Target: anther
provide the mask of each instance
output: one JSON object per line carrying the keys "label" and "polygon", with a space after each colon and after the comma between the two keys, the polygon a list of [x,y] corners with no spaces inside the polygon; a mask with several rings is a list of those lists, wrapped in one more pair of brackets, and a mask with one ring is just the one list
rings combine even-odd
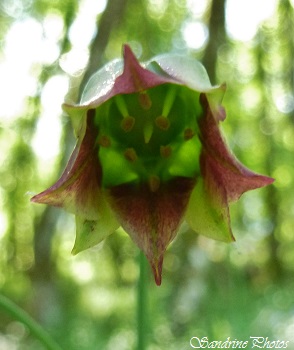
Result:
{"label": "anther", "polygon": [[156,175],[151,175],[148,180],[148,182],[149,188],[151,192],[155,192],[159,189],[160,185],[160,178]]}
{"label": "anther", "polygon": [[121,128],[126,132],[130,132],[133,128],[135,123],[135,118],[130,116],[125,116],[127,117],[124,117],[120,124]]}
{"label": "anther", "polygon": [[155,123],[157,127],[164,131],[168,130],[170,126],[170,122],[167,117],[166,117],[162,115],[160,116],[155,119]]}
{"label": "anther", "polygon": [[124,152],[124,156],[128,161],[133,162],[135,162],[138,158],[136,151],[135,152],[134,148],[129,148]]}
{"label": "anther", "polygon": [[184,139],[186,140],[190,140],[195,134],[195,132],[190,128],[188,128],[184,130]]}
{"label": "anther", "polygon": [[121,128],[126,132],[127,132],[131,131],[135,123],[135,118],[130,116],[128,112],[127,106],[125,102],[125,101],[121,95],[117,95],[115,98],[115,101],[120,113],[123,117],[123,119],[120,124]]}
{"label": "anther", "polygon": [[110,147],[111,145],[111,141],[109,137],[105,135],[100,135],[98,138],[97,143],[102,147]]}
{"label": "anther", "polygon": [[169,146],[160,146],[160,154],[162,158],[167,158],[171,155],[172,151],[171,147]]}

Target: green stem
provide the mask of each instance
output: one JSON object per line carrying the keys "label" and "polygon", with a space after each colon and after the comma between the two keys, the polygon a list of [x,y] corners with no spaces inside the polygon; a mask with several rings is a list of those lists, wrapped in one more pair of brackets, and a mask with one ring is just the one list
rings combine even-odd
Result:
{"label": "green stem", "polygon": [[4,296],[0,294],[0,308],[4,309],[4,310],[14,318],[23,323],[30,331],[35,337],[39,339],[42,344],[49,350],[62,350],[60,346],[57,344],[55,342],[47,332],[28,314],[22,309],[9,299]]}
{"label": "green stem", "polygon": [[138,285],[138,315],[137,313],[138,321],[138,339],[137,350],[147,350],[148,334],[148,309],[147,311],[148,303],[148,297],[147,293],[148,289],[148,276],[149,268],[147,260],[142,251],[140,251],[139,257],[139,261],[140,273]]}

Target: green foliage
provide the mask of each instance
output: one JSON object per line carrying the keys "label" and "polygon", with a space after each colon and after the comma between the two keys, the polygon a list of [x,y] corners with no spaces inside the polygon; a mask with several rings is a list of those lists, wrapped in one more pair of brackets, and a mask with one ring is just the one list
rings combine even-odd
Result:
{"label": "green foliage", "polygon": [[[138,251],[121,229],[100,245],[73,257],[70,253],[74,240],[74,218],[65,212],[30,204],[30,195],[50,186],[63,169],[73,145],[73,132],[66,116],[62,116],[60,107],[65,95],[68,74],[85,66],[92,42],[96,49],[95,70],[109,60],[121,56],[121,44],[128,42],[142,61],[152,56],[166,52],[188,53],[201,60],[207,52],[217,57],[215,69],[217,83],[228,83],[224,103],[229,117],[224,127],[227,141],[240,160],[250,168],[276,178],[275,185],[245,195],[231,207],[232,224],[237,242],[229,245],[198,236],[184,227],[176,242],[167,252],[163,274],[165,283],[159,288],[154,286],[150,275],[148,284],[149,319],[153,324],[148,326],[149,350],[164,349],[189,349],[189,339],[194,336],[224,340],[228,337],[247,340],[250,335],[289,340],[293,346],[293,290],[294,250],[293,228],[294,208],[294,166],[293,37],[293,7],[288,0],[280,0],[273,15],[261,23],[255,36],[247,42],[233,38],[228,34],[218,38],[210,37],[197,49],[188,46],[183,34],[186,23],[201,23],[206,30],[217,29],[218,22],[210,23],[211,2],[207,0],[205,9],[197,11],[197,1],[124,1],[124,9],[117,21],[108,21],[109,37],[105,37],[104,17],[114,18],[116,1],[110,0],[105,9],[90,1],[4,1],[0,4],[0,69],[1,73],[0,138],[0,291],[24,309],[55,338],[62,348],[74,350],[109,349],[131,349],[136,347],[136,290],[139,273],[137,262]],[[43,349],[26,326],[0,311],[0,347],[10,349]],[[68,99],[77,102],[78,88],[83,76],[79,71],[71,78]],[[28,32],[25,23],[33,23],[33,30]],[[220,42],[215,50],[209,43]]]}

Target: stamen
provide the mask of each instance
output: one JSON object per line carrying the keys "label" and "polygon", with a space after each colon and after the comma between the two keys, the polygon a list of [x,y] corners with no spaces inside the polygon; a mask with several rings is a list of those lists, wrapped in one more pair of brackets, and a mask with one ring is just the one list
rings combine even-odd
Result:
{"label": "stamen", "polygon": [[195,132],[190,128],[188,128],[184,130],[184,139],[186,140],[190,140],[195,134]]}
{"label": "stamen", "polygon": [[169,146],[160,146],[160,154],[162,158],[167,158],[171,155],[172,151],[171,147]]}
{"label": "stamen", "polygon": [[102,147],[110,147],[111,145],[111,140],[108,136],[104,135],[100,135],[98,138],[97,143]]}
{"label": "stamen", "polygon": [[122,129],[126,132],[127,132],[131,131],[135,123],[135,118],[130,116],[128,111],[127,106],[124,99],[121,95],[117,95],[115,98],[115,101],[120,113],[122,114],[123,118],[120,125]]}
{"label": "stamen", "polygon": [[155,123],[157,127],[164,131],[168,130],[170,126],[170,122],[167,117],[166,117],[162,115],[160,116],[159,116],[155,119]]}
{"label": "stamen", "polygon": [[148,180],[148,182],[149,188],[151,192],[155,192],[159,189],[160,183],[160,178],[156,175],[151,175]]}
{"label": "stamen", "polygon": [[117,95],[115,98],[115,101],[118,108],[123,117],[128,117],[129,115],[128,111],[127,106],[124,99],[121,95]]}
{"label": "stamen", "polygon": [[129,148],[124,152],[124,156],[128,161],[132,162],[135,162],[138,158],[137,154],[134,148]]}
{"label": "stamen", "polygon": [[130,132],[133,128],[135,123],[135,118],[130,116],[126,116],[121,122],[120,125],[122,129],[126,132]]}
{"label": "stamen", "polygon": [[148,118],[145,123],[143,128],[144,140],[146,144],[148,144],[152,136],[153,132],[153,125]]}
{"label": "stamen", "polygon": [[157,127],[164,131],[168,130],[170,126],[170,122],[167,117],[168,117],[169,114],[175,100],[176,94],[176,87],[172,86],[173,87],[170,87],[165,98],[162,111],[162,115],[158,116],[155,120],[155,123]]}

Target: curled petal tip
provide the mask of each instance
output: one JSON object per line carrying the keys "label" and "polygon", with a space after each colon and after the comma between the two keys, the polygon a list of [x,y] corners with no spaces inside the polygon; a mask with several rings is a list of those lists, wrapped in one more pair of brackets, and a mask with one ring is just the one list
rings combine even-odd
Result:
{"label": "curled petal tip", "polygon": [[133,53],[129,45],[128,44],[124,44],[123,47],[123,56],[129,55],[129,54],[133,55]]}
{"label": "curled petal tip", "polygon": [[33,196],[30,200],[31,202],[35,203],[44,204],[51,204],[49,203],[48,203],[47,196],[46,197],[47,191],[44,191],[40,193]]}
{"label": "curled petal tip", "polygon": [[155,276],[155,281],[157,286],[160,286],[161,284],[161,275],[157,275],[159,276]]}
{"label": "curled petal tip", "polygon": [[141,70],[142,68],[135,55],[129,45],[125,44],[123,47],[123,55],[125,63],[125,71],[127,66],[127,69],[131,68],[130,72],[132,73],[132,69],[136,70],[137,69]]}
{"label": "curled petal tip", "polygon": [[36,195],[34,196],[31,198],[30,197],[30,202],[37,202],[35,196],[36,198]]}
{"label": "curled petal tip", "polygon": [[30,198],[31,203],[32,202],[36,202],[37,204],[38,200],[38,197],[41,195],[39,194],[35,194],[34,196]]}
{"label": "curled petal tip", "polygon": [[71,252],[72,255],[75,256],[79,253],[78,252],[75,247],[74,247]]}
{"label": "curled petal tip", "polygon": [[264,187],[265,186],[269,185],[275,182],[275,179],[267,176],[263,176],[264,183]]}
{"label": "curled petal tip", "polygon": [[155,281],[156,285],[159,286],[161,285],[162,279],[162,273],[163,257],[160,257],[158,261],[152,262],[151,265]]}
{"label": "curled petal tip", "polygon": [[[130,93],[138,92],[142,93],[146,90],[170,81],[167,78],[154,73],[151,71],[146,69],[141,65],[136,56],[128,45],[123,45],[123,62],[124,60],[123,74],[119,76],[116,80],[114,88],[116,94],[121,93],[125,94]],[[146,96],[142,97],[141,95],[141,101],[146,109],[150,109],[150,101],[146,100]]]}

